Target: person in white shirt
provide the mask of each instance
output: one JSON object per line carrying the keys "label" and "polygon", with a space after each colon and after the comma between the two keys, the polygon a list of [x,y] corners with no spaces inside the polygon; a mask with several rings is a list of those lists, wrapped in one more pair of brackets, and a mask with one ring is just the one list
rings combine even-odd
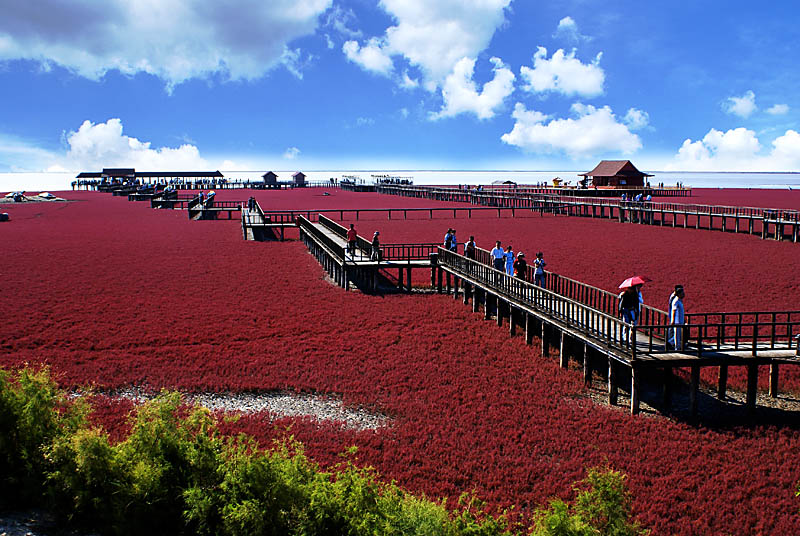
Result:
{"label": "person in white shirt", "polygon": [[490,255],[493,260],[493,267],[498,270],[502,271],[504,270],[505,256],[505,251],[502,249],[500,241],[496,241],[496,246],[491,250]]}
{"label": "person in white shirt", "polygon": [[676,286],[675,293],[675,297],[671,299],[670,303],[669,318],[670,327],[668,331],[668,338],[667,343],[669,348],[675,349],[681,351],[684,347],[684,330],[685,314],[683,300],[685,293],[682,286]]}

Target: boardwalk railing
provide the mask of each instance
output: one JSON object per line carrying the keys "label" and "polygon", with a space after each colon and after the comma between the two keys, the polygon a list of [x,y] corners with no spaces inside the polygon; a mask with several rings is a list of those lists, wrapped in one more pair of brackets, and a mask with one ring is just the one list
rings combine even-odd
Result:
{"label": "boardwalk railing", "polygon": [[[618,309],[619,298],[617,294],[567,277],[550,271],[546,271],[545,288],[560,295],[596,309],[611,316],[619,316]],[[642,303],[639,324],[664,326],[668,324],[668,316],[667,312]],[[482,248],[476,248],[476,260],[487,265],[491,265],[491,256],[489,251]],[[530,283],[534,283],[534,269],[531,261],[524,280]]]}
{"label": "boardwalk railing", "polygon": [[310,220],[302,216],[297,216],[297,222],[298,226],[302,232],[313,237],[314,241],[320,244],[324,247],[337,259],[339,259],[340,263],[343,262],[345,254],[345,248],[338,242],[334,240],[315,226]]}
{"label": "boardwalk railing", "polygon": [[631,341],[629,325],[619,318],[524,280],[509,275],[486,264],[440,247],[438,251],[438,262],[460,276],[491,289],[504,297],[538,312],[552,321],[557,321],[580,333],[586,338],[626,356],[635,355],[634,345]]}

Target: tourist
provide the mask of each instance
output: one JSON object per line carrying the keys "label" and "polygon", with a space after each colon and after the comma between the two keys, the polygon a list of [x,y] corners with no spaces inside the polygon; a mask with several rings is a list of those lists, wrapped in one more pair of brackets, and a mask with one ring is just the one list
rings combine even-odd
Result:
{"label": "tourist", "polygon": [[491,250],[490,255],[492,259],[493,263],[493,267],[497,270],[503,271],[504,267],[505,259],[505,253],[501,246],[501,242],[496,240],[496,246]]}
{"label": "tourist", "polygon": [[[642,285],[634,285],[623,290],[618,296],[619,300],[618,307],[620,317],[625,323],[636,326],[637,321],[637,312],[639,308],[639,287]],[[622,335],[624,341],[628,340],[628,328],[623,328]]]}
{"label": "tourist", "polygon": [[524,280],[526,279],[527,269],[527,263],[523,252],[519,252],[516,259],[513,264],[514,275],[518,278]]}
{"label": "tourist", "polygon": [[544,270],[546,263],[543,258],[543,252],[539,251],[536,255],[536,259],[534,261],[534,284],[541,287],[546,287],[546,273]]}
{"label": "tourist", "polygon": [[380,262],[380,248],[379,235],[379,231],[375,231],[371,244],[371,250],[370,261],[376,261]]}
{"label": "tourist", "polygon": [[348,232],[347,230],[348,250],[352,258],[354,258],[356,249],[357,237],[357,233],[354,228],[354,224],[351,223]]}
{"label": "tourist", "polygon": [[469,241],[465,243],[464,249],[464,253],[467,258],[471,259],[475,259],[476,255],[476,245],[474,240],[474,236],[470,236]]}
{"label": "tourist", "polygon": [[683,302],[685,295],[684,289],[681,285],[677,285],[674,294],[674,298],[670,298],[669,323],[670,326],[668,335],[667,344],[668,349],[673,349],[679,351],[683,351],[685,343],[683,330],[684,331],[685,314]]}
{"label": "tourist", "polygon": [[453,229],[449,227],[444,237],[444,249],[449,250],[451,250],[452,245],[453,233]]}
{"label": "tourist", "polygon": [[513,275],[515,256],[513,250],[512,245],[508,244],[505,254],[506,272],[509,275]]}
{"label": "tourist", "polygon": [[451,236],[451,240],[450,251],[457,252],[458,241],[456,235],[456,230],[452,228]]}

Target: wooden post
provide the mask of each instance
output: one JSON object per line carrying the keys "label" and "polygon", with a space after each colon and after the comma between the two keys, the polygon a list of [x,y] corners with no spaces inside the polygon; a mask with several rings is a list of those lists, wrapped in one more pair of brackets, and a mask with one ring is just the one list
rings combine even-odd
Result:
{"label": "wooden post", "polygon": [[562,329],[560,336],[559,361],[561,368],[568,368],[568,360],[569,358],[567,350],[567,344],[568,346],[567,337]]}
{"label": "wooden post", "polygon": [[516,334],[516,325],[514,311],[513,307],[509,302],[508,307],[508,313],[509,333],[510,337],[514,337]]}
{"label": "wooden post", "polygon": [[436,286],[436,278],[438,259],[438,254],[436,253],[429,254],[429,259],[431,267],[431,289],[434,289]]}
{"label": "wooden post", "polygon": [[454,300],[458,300],[458,294],[459,290],[460,280],[458,277],[454,276],[453,287],[453,294]]}
{"label": "wooden post", "polygon": [[397,284],[398,289],[403,289],[404,287],[403,281],[404,275],[404,271],[403,267],[399,267],[398,280],[398,286]]}
{"label": "wooden post", "polygon": [[407,289],[409,293],[412,292],[412,277],[411,279],[412,272],[412,268],[409,266],[407,269],[407,285],[408,283]]}
{"label": "wooden post", "polygon": [[608,385],[609,405],[616,405],[618,401],[618,380],[616,367],[613,360],[610,355],[607,355],[608,359]]}
{"label": "wooden post", "polygon": [[718,386],[717,395],[718,400],[724,400],[726,396],[727,383],[728,375],[728,365],[721,365],[719,368]]}
{"label": "wooden post", "polygon": [[774,398],[778,398],[779,382],[779,365],[774,362],[770,364],[770,372],[769,393],[770,397]]}
{"label": "wooden post", "polygon": [[583,372],[584,382],[587,386],[591,385],[592,379],[592,371],[589,360],[589,353],[588,344],[584,343],[583,346]]}
{"label": "wooden post", "polygon": [[528,314],[529,313],[523,311],[525,319],[525,341],[527,345],[531,345],[533,340],[533,319],[532,315]]}
{"label": "wooden post", "polygon": [[443,270],[440,266],[437,269],[437,293],[441,294],[443,290]]}
{"label": "wooden post", "polygon": [[503,312],[502,310],[504,306],[504,302],[497,296],[495,301],[496,305],[496,318],[497,326],[501,328],[503,321]]}
{"label": "wooden post", "polygon": [[488,290],[489,289],[484,289],[484,318],[485,320],[489,320],[491,316],[490,313],[490,299],[491,295]]}
{"label": "wooden post", "polygon": [[696,417],[698,412],[698,397],[699,389],[700,367],[694,364],[691,368],[689,398],[689,409],[691,417]]}
{"label": "wooden post", "polygon": [[548,331],[546,328],[546,324],[543,320],[541,323],[541,335],[542,355],[546,357],[549,356],[549,348],[548,339],[547,334],[548,336]]}
{"label": "wooden post", "polygon": [[639,413],[640,399],[639,401],[640,395],[639,388],[640,381],[638,367],[632,364],[631,369],[630,409],[631,415],[636,415]]}
{"label": "wooden post", "polygon": [[746,405],[748,412],[753,412],[755,409],[757,393],[758,373],[758,364],[747,364],[747,382]]}
{"label": "wooden post", "polygon": [[478,287],[477,287],[473,285],[472,288],[472,309],[473,313],[477,313],[479,310]]}
{"label": "wooden post", "polygon": [[472,285],[462,280],[463,303],[468,305],[469,301],[469,296],[471,292],[474,292]]}
{"label": "wooden post", "polygon": [[451,290],[452,285],[450,272],[446,272],[446,293],[449,294]]}

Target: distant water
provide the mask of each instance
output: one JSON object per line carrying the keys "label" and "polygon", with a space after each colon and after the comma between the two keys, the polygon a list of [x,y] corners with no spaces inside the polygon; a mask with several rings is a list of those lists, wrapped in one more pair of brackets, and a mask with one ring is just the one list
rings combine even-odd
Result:
{"label": "distant water", "polygon": [[[309,180],[326,180],[346,175],[358,177],[366,182],[372,182],[372,175],[387,175],[412,179],[415,184],[439,184],[446,185],[469,184],[488,184],[497,180],[511,180],[520,184],[533,184],[550,181],[556,176],[571,184],[576,184],[582,171],[517,171],[509,170],[487,171],[456,170],[444,171],[422,170],[334,170],[330,171],[311,171],[305,172]],[[800,173],[710,172],[648,172],[656,175],[650,179],[652,184],[674,185],[678,182],[697,188],[787,188],[800,189]],[[18,190],[35,191],[51,191],[68,190],[77,173],[0,173],[0,193]],[[221,171],[228,179],[244,179],[259,180],[264,171]],[[289,180],[293,171],[277,171],[280,180]]]}

